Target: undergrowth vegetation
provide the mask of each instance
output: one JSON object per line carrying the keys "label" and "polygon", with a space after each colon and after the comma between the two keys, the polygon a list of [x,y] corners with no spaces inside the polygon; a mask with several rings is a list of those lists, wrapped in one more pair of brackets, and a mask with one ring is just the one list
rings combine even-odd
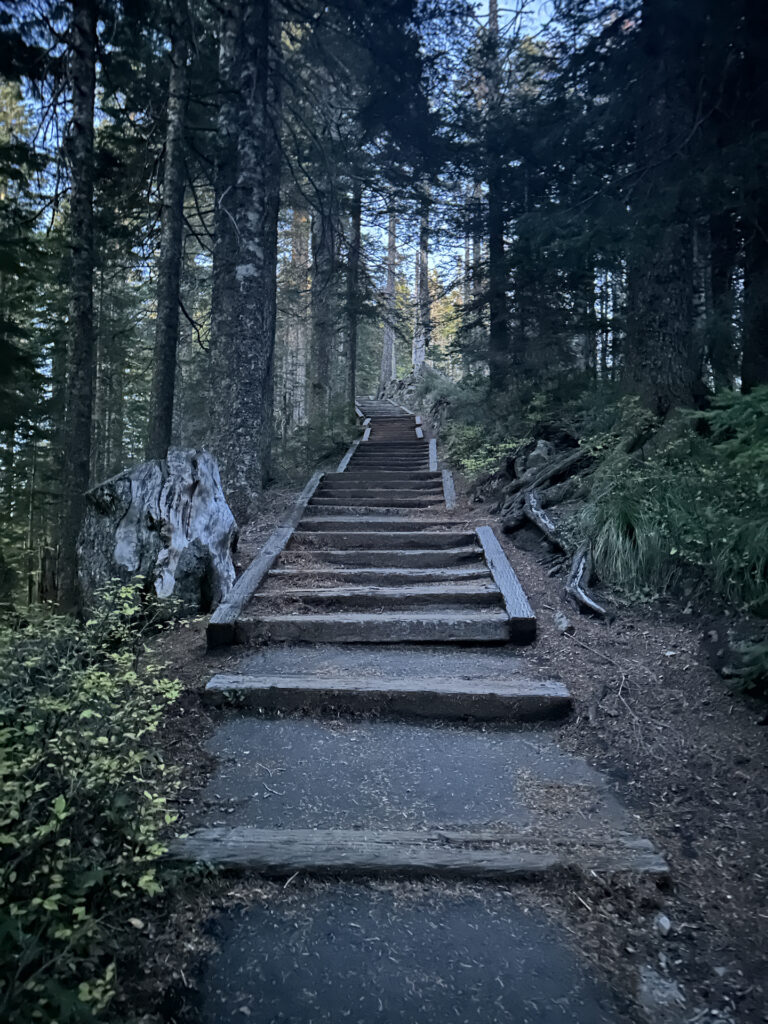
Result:
{"label": "undergrowth vegetation", "polygon": [[14,1023],[103,1020],[117,985],[118,950],[128,948],[142,923],[137,913],[163,890],[159,864],[163,830],[175,820],[166,803],[176,784],[175,773],[163,764],[155,736],[163,715],[179,693],[179,685],[164,678],[159,670],[142,664],[146,628],[140,624],[140,582],[104,592],[98,610],[84,626],[57,616],[0,627],[0,788],[0,1020]]}
{"label": "undergrowth vegetation", "polygon": [[[515,417],[479,400],[477,385],[457,386],[428,379],[422,387],[422,405],[442,415],[442,435],[449,457],[471,480],[497,470],[537,438],[565,429],[595,459],[583,480],[586,497],[558,509],[561,530],[575,544],[589,542],[598,576],[631,598],[652,598],[684,584],[717,597],[736,610],[768,618],[768,387],[759,388],[747,395],[728,391],[715,395],[705,411],[678,411],[663,420],[655,417],[636,402],[605,390],[575,391],[567,403],[555,398],[528,405]],[[736,674],[746,689],[768,689],[768,640],[740,647],[741,665]]]}

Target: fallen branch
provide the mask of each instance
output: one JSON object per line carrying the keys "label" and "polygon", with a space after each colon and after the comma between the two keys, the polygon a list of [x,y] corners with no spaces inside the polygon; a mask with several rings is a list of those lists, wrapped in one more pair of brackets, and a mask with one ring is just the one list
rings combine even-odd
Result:
{"label": "fallen branch", "polygon": [[599,616],[603,617],[607,614],[605,609],[596,602],[587,593],[584,587],[588,585],[591,574],[592,563],[589,546],[584,544],[577,551],[573,559],[570,574],[565,586],[566,594],[573,599],[580,608],[584,608]]}
{"label": "fallen branch", "polygon": [[538,527],[550,543],[560,550],[565,552],[566,548],[557,531],[555,524],[546,514],[542,508],[536,492],[533,488],[525,492],[524,501],[524,512],[527,518]]}

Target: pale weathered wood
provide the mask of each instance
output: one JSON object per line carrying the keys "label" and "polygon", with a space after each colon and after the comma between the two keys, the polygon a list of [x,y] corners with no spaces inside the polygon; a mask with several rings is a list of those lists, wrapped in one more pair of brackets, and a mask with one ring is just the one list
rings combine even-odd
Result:
{"label": "pale weathered wood", "polygon": [[521,639],[533,639],[536,631],[536,618],[523,589],[491,526],[478,527],[476,532],[483,548],[484,555],[493,577],[503,596],[507,612],[515,637]]}
{"label": "pale weathered wood", "polygon": [[291,537],[324,475],[322,471],[316,471],[300,494],[291,510],[276,527],[257,556],[237,581],[225,600],[216,610],[209,621],[207,629],[207,641],[209,648],[234,643],[236,639],[235,626],[237,619],[243,608],[274,564]]}
{"label": "pale weathered wood", "polygon": [[601,617],[606,616],[606,610],[589,595],[584,588],[588,584],[591,570],[591,558],[589,548],[586,544],[580,547],[574,557],[570,573],[565,588],[566,594],[572,598],[578,605]]}
{"label": "pale weathered wood", "polygon": [[429,440],[429,470],[435,473],[438,469],[437,450],[437,444],[436,439],[433,438]]}
{"label": "pale weathered wood", "polygon": [[446,509],[453,510],[456,505],[456,492],[452,472],[444,468],[442,472],[443,491]]}
{"label": "pale weathered wood", "polygon": [[267,639],[313,643],[452,643],[460,642],[497,643],[509,640],[510,625],[506,612],[492,608],[473,611],[462,608],[444,608],[437,611],[420,610],[374,611],[368,613],[340,612],[313,613],[297,615],[242,615],[236,625],[238,638],[248,642]]}
{"label": "pale weathered wood", "polygon": [[362,439],[362,442],[368,442],[370,438],[371,430],[371,426],[366,426]]}
{"label": "pale weathered wood", "polygon": [[417,425],[416,427],[415,425],[415,432],[416,436],[419,440],[424,438],[424,434],[423,430],[421,426]]}
{"label": "pale weathered wood", "polygon": [[668,865],[647,840],[606,834],[587,834],[580,842],[577,834],[428,831],[423,832],[340,829],[262,829],[251,826],[203,828],[169,843],[169,858],[178,861],[209,863],[226,870],[246,870],[273,877],[289,877],[301,871],[315,876],[436,877],[508,880],[540,879],[567,871],[645,874],[661,880],[669,875]]}
{"label": "pale weathered wood", "polygon": [[571,697],[563,683],[552,680],[537,680],[514,677],[508,681],[488,678],[458,679],[447,677],[414,679],[394,677],[361,678],[333,677],[218,674],[206,685],[205,698],[215,704],[233,703],[272,712],[292,713],[298,711],[392,714],[403,717],[436,719],[441,718],[456,719],[470,717],[479,721],[527,721],[553,718],[566,714],[571,708]]}
{"label": "pale weathered wood", "polygon": [[533,524],[537,526],[551,544],[560,551],[565,551],[565,546],[552,519],[544,511],[535,488],[532,488],[524,493],[524,500],[523,509],[526,516]]}
{"label": "pale weathered wood", "polygon": [[360,443],[360,439],[356,439],[351,445],[338,465],[336,472],[339,473],[343,473],[347,468],[351,459],[355,453]]}

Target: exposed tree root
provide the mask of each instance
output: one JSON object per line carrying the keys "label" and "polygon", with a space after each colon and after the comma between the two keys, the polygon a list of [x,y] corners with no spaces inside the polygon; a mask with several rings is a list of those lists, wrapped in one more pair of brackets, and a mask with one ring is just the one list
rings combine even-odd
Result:
{"label": "exposed tree root", "polygon": [[566,594],[573,599],[580,609],[585,609],[603,618],[607,613],[605,609],[595,601],[584,589],[589,583],[592,569],[592,562],[590,550],[588,544],[582,544],[574,556],[569,576],[565,586]]}
{"label": "exposed tree root", "polygon": [[542,509],[536,490],[532,488],[524,493],[524,512],[526,517],[539,528],[550,543],[555,547],[565,552],[566,548],[558,533],[555,525]]}

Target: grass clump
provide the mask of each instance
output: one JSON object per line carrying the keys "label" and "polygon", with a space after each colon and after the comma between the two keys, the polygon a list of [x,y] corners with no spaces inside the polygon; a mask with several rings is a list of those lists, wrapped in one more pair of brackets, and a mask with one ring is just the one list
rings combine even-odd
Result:
{"label": "grass clump", "polygon": [[142,923],[136,913],[163,889],[157,861],[163,853],[162,832],[175,820],[166,803],[176,779],[158,754],[155,734],[166,710],[179,694],[179,686],[151,668],[139,667],[145,639],[139,625],[140,587],[139,583],[117,587],[104,594],[93,617],[84,626],[59,616],[0,627],[0,856],[0,1019],[10,1022],[67,1022],[105,1019],[117,986],[116,965],[120,949],[128,947]]}
{"label": "grass clump", "polygon": [[747,396],[729,394],[717,397],[707,413],[680,413],[659,427],[640,449],[628,452],[626,442],[619,438],[605,454],[594,473],[590,497],[578,524],[578,532],[592,543],[596,566],[601,576],[629,592],[663,592],[682,577],[692,578],[739,608],[759,614],[768,614],[768,515],[765,510],[768,483],[768,387]]}

